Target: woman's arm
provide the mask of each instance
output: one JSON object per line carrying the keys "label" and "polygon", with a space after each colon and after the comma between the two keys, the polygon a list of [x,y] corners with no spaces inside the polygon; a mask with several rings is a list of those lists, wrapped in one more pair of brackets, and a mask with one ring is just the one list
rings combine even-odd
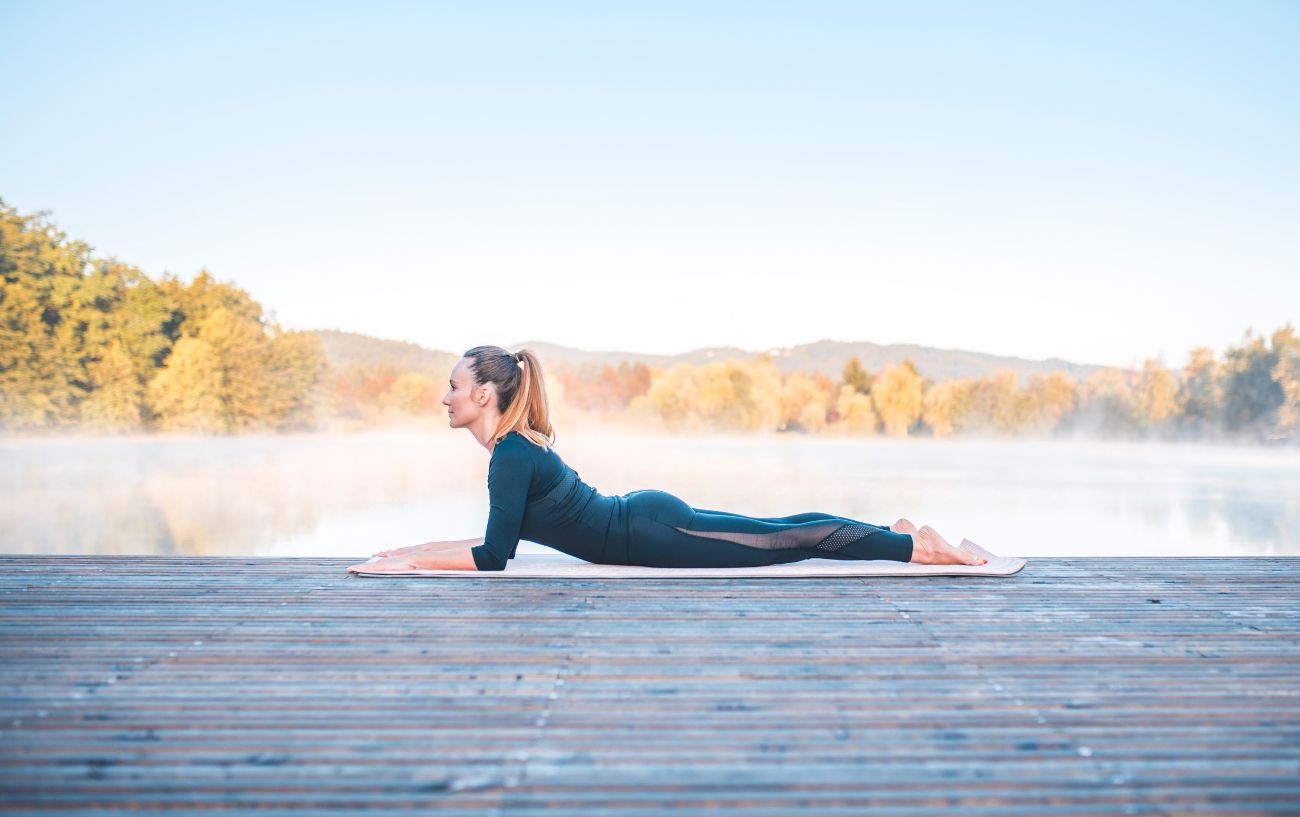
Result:
{"label": "woman's arm", "polygon": [[377,552],[375,556],[383,557],[396,556],[403,556],[420,552],[426,552],[452,550],[464,547],[473,547],[483,544],[484,537],[477,537],[463,540],[445,541],[434,541],[411,546],[390,549]]}
{"label": "woman's arm", "polygon": [[469,548],[480,545],[484,543],[484,537],[475,537],[470,539],[450,541],[439,541],[431,542],[424,545],[415,546],[419,549],[426,552],[453,550],[461,548]]}
{"label": "woman's arm", "polygon": [[531,445],[525,442],[515,444],[514,438],[503,441],[494,449],[488,470],[489,512],[484,543],[471,549],[471,555],[479,571],[501,571],[515,554],[521,535],[528,495],[534,470],[534,459],[527,450]]}
{"label": "woman's arm", "polygon": [[471,548],[484,542],[481,537],[463,540],[444,542],[432,542],[397,551],[378,554],[369,561],[350,566],[348,570],[353,572],[366,571],[386,572],[413,569],[436,570],[477,570],[478,566],[474,559]]}
{"label": "woman's arm", "polygon": [[457,545],[454,547],[430,551],[423,551],[408,555],[404,558],[418,569],[431,570],[478,570],[469,545],[461,543],[447,543]]}

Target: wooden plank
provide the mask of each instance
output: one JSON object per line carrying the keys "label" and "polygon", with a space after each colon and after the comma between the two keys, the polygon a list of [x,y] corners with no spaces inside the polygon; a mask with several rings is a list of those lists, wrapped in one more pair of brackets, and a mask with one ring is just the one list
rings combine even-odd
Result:
{"label": "wooden plank", "polygon": [[76,815],[104,809],[249,810],[297,815],[365,809],[379,813],[514,814],[691,814],[722,809],[747,815],[830,814],[1247,814],[1300,814],[1300,560],[1294,557],[1035,559],[1017,576],[616,582],[362,579],[342,572],[350,560],[113,556],[0,556],[0,811]]}

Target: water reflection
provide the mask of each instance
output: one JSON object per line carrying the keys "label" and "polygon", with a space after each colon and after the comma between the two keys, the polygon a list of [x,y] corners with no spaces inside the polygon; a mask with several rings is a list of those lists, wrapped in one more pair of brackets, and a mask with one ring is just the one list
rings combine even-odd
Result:
{"label": "water reflection", "polygon": [[[1300,451],[1281,449],[1123,443],[846,440],[789,435],[670,437],[592,431],[562,433],[557,449],[586,481],[607,495],[649,487],[671,491],[696,506],[768,517],[815,510],[886,525],[900,515],[933,525],[952,538],[969,537],[997,552],[1028,556],[1300,555]],[[363,556],[381,548],[482,535],[487,513],[487,453],[466,432],[370,432],[356,435],[231,438],[113,438],[7,439],[0,442],[0,550],[6,553]],[[547,552],[542,546],[523,543],[519,552]]]}

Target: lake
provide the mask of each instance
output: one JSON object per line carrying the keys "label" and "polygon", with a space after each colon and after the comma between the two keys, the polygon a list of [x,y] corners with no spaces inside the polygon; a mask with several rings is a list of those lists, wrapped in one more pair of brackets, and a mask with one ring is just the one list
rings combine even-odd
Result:
{"label": "lake", "polygon": [[[817,510],[880,525],[902,516],[934,526],[955,544],[964,536],[999,554],[1023,556],[1300,556],[1300,449],[1159,443],[821,438],[790,434],[681,436],[593,430],[558,434],[556,449],[584,480],[606,495],[653,487],[669,491],[695,506],[767,517]],[[482,536],[487,516],[487,452],[464,430],[374,431],[354,434],[235,437],[0,438],[0,552],[36,554],[110,554],[365,557],[381,548]],[[522,542],[519,553],[554,551]]]}

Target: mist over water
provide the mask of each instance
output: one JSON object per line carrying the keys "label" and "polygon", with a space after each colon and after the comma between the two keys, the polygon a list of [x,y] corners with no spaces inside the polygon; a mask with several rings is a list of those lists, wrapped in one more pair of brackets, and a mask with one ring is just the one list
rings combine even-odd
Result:
{"label": "mist over water", "polygon": [[[918,524],[932,524],[953,542],[965,536],[999,554],[1029,556],[1119,556],[1300,555],[1300,449],[1179,444],[1052,441],[837,439],[795,435],[677,436],[560,430],[556,449],[584,480],[606,495],[653,487],[675,493],[693,506],[763,516],[819,511],[885,525],[904,515]],[[487,452],[467,432],[438,430],[257,437],[126,437],[8,438],[0,441],[0,552],[38,554],[115,554],[364,557],[383,548],[482,536],[487,518]],[[552,552],[526,541],[518,552]]]}

